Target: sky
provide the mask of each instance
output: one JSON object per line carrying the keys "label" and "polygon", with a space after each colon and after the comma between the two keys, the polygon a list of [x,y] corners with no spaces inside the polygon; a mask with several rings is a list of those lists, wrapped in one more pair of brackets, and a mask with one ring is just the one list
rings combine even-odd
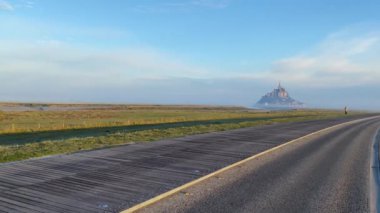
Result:
{"label": "sky", "polygon": [[35,102],[75,102],[173,104],[204,104],[252,106],[266,93],[271,91],[280,81],[292,97],[306,103],[308,107],[339,108],[347,107],[355,109],[380,110],[380,1],[376,0],[175,0],[68,0],[62,1],[40,0],[0,0],[0,101]]}

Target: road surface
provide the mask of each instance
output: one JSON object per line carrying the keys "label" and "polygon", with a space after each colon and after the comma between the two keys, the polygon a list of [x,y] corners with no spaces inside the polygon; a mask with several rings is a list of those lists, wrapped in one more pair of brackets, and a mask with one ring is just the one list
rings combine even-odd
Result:
{"label": "road surface", "polygon": [[217,177],[206,181],[142,210],[141,212],[262,212],[270,213],[289,212],[371,212],[371,190],[375,190],[374,186],[370,184],[371,152],[373,152],[373,140],[380,126],[380,118],[377,118],[349,125],[312,138],[304,140],[294,145],[290,145],[283,149],[267,155],[257,160],[250,162],[239,168],[235,168]]}
{"label": "road surface", "polygon": [[[120,146],[112,148],[66,155],[55,156],[5,164],[0,164],[0,212],[116,212],[130,207],[236,162],[294,139],[310,133],[354,118],[347,117],[338,119],[328,120],[310,121],[254,127],[229,131],[190,136],[186,137],[155,142]],[[267,169],[276,169],[277,175],[273,178],[273,184],[285,184],[289,177],[287,173],[292,171],[301,176],[301,166],[290,170],[290,160],[298,166],[304,160],[313,149],[311,148],[295,152],[291,157],[274,162],[273,166]],[[282,193],[288,193],[277,187],[279,191],[274,192],[269,190],[267,196],[276,195],[286,196]],[[333,156],[327,156],[328,162],[322,165],[327,167],[336,160]],[[262,169],[262,178],[267,178],[269,170]],[[253,187],[263,190],[267,190],[265,185]],[[312,163],[308,161],[311,166],[320,166]],[[326,175],[327,172],[315,175]],[[245,202],[248,208],[251,203]],[[202,203],[199,207],[208,205]],[[307,193],[301,189],[300,193]],[[343,151],[345,146],[340,145]],[[360,130],[355,131],[358,135]],[[315,146],[320,147],[317,142]],[[254,198],[254,194],[249,196]]]}

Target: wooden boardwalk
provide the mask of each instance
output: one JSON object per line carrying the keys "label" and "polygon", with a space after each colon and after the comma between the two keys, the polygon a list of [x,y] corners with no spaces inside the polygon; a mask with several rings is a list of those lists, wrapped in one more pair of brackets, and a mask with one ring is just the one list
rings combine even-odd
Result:
{"label": "wooden boardwalk", "polygon": [[195,179],[250,156],[291,140],[323,128],[349,120],[350,118],[332,120],[312,121],[254,127],[215,133],[211,133],[155,142],[120,146],[112,148],[66,155],[55,156],[11,163],[0,164],[0,212],[116,212],[127,208]]}

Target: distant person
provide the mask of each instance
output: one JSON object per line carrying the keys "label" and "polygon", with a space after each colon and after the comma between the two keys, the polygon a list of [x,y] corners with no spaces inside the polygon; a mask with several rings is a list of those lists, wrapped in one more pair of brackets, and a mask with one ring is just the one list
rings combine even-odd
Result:
{"label": "distant person", "polygon": [[345,106],[344,111],[345,115],[347,115],[348,114],[348,110],[347,106]]}

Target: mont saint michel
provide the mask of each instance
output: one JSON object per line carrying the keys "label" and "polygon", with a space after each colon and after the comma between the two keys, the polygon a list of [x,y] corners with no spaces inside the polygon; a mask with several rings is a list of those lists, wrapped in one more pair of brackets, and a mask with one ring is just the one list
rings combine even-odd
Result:
{"label": "mont saint michel", "polygon": [[265,95],[257,102],[255,106],[260,108],[273,109],[285,109],[289,108],[292,109],[297,108],[301,108],[305,107],[304,103],[303,103],[292,98],[290,96],[286,89],[281,86],[281,83],[279,83],[278,87],[271,92],[270,92]]}

